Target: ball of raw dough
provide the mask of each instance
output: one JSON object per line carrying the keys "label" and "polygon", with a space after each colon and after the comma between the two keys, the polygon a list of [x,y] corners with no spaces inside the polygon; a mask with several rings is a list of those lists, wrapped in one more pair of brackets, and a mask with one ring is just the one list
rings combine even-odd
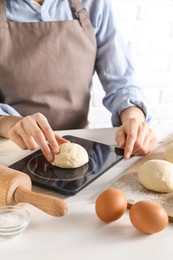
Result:
{"label": "ball of raw dough", "polygon": [[172,192],[173,190],[173,164],[167,161],[163,160],[159,160],[153,159],[154,160],[149,160],[143,163],[140,167],[138,173],[138,179],[141,184],[146,188],[153,191],[160,192]]}
{"label": "ball of raw dough", "polygon": [[169,145],[168,146],[165,150],[164,155],[164,159],[172,163],[173,163],[173,143],[172,143]]}
{"label": "ball of raw dough", "polygon": [[82,166],[88,162],[89,160],[88,154],[84,147],[83,147],[80,145],[75,143],[67,142],[69,143],[64,143],[60,145],[60,153],[55,155],[55,159],[54,160],[51,164],[58,167],[63,168],[77,168]]}

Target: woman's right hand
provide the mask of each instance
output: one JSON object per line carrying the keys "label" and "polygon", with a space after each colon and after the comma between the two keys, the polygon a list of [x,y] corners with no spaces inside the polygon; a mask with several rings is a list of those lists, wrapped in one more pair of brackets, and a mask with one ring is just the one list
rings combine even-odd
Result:
{"label": "woman's right hand", "polygon": [[48,122],[48,121],[44,115],[40,113],[37,113],[30,116],[22,117],[15,117],[7,116],[6,119],[14,118],[13,119],[9,125],[8,130],[8,138],[15,142],[20,148],[24,149],[28,149],[32,151],[36,149],[39,146],[47,160],[50,162],[54,160],[54,154],[56,154],[60,152],[59,148],[59,144],[69,142],[69,141],[63,138],[54,132],[51,128]]}

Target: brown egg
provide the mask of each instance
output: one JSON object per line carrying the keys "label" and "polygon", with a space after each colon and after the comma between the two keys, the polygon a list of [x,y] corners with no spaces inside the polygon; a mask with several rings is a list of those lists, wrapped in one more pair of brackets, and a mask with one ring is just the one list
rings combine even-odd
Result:
{"label": "brown egg", "polygon": [[164,208],[160,205],[154,202],[145,200],[144,201],[140,201],[134,204],[131,208],[129,214],[131,222],[134,226],[136,228],[142,232],[148,234],[150,234],[158,232],[162,230],[167,226],[168,222],[168,216]]}
{"label": "brown egg", "polygon": [[125,196],[123,192],[114,188],[108,188],[99,195],[96,200],[95,206],[95,210],[98,217],[99,218],[103,221],[107,223],[114,221],[120,218],[123,214],[127,208],[127,201]]}

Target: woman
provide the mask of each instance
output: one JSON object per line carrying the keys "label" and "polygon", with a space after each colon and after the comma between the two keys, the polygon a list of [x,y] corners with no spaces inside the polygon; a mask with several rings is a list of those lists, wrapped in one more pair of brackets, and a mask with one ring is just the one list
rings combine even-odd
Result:
{"label": "woman", "polygon": [[147,154],[156,143],[156,138],[148,123],[151,119],[145,98],[140,88],[135,85],[133,68],[128,54],[118,34],[112,14],[110,2],[106,0],[48,0],[42,1],[20,0],[0,1],[0,75],[1,102],[0,107],[0,136],[9,138],[23,149],[34,150],[38,144],[48,161],[53,161],[55,153],[59,153],[59,144],[66,141],[52,130],[82,128],[86,127],[90,96],[90,87],[93,74],[96,70],[105,91],[104,104],[112,114],[112,126],[120,126],[115,138],[119,146],[125,148],[125,157],[129,158],[132,154]]}

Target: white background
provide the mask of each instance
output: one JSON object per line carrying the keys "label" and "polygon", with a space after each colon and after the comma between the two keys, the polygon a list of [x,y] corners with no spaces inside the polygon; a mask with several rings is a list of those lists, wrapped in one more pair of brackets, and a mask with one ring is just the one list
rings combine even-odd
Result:
{"label": "white background", "polygon": [[[136,73],[136,77],[138,84],[144,91],[149,101],[152,111],[153,122],[154,126],[162,124],[171,126],[173,122],[173,40],[173,0],[111,0],[117,24],[126,44],[129,48],[133,63]],[[89,115],[90,126],[95,128],[102,127],[107,127],[111,126],[110,113],[102,106],[102,99],[104,96],[104,92],[96,76],[95,76],[92,91],[91,107]]]}

